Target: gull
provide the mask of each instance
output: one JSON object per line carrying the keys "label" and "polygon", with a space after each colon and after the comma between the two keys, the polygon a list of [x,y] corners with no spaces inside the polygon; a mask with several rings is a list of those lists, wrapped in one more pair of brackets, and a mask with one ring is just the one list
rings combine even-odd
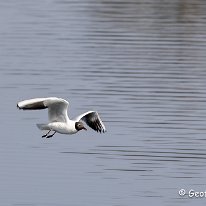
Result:
{"label": "gull", "polygon": [[[87,130],[83,123],[84,122],[90,127],[94,130],[101,133],[102,132],[106,132],[106,129],[99,115],[96,111],[89,111],[82,114],[73,119],[69,119],[67,112],[69,104],[69,102],[61,98],[53,97],[49,97],[45,98],[37,98],[25,100],[21,101],[17,103],[17,108],[25,110],[33,110],[48,109],[48,115],[49,123],[45,123],[37,124],[37,127],[41,130],[47,130],[48,132],[41,137],[52,138],[56,132],[62,134],[74,134],[81,130]],[[49,133],[53,132],[53,134]]]}

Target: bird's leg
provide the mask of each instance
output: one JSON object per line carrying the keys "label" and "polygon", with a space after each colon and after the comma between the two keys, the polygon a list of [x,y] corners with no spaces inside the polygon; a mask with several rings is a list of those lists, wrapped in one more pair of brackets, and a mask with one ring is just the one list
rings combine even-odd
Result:
{"label": "bird's leg", "polygon": [[47,136],[51,131],[50,129],[46,134],[42,136],[42,138],[47,137]]}
{"label": "bird's leg", "polygon": [[56,132],[56,130],[52,135],[46,136],[46,138],[50,138],[53,137]]}

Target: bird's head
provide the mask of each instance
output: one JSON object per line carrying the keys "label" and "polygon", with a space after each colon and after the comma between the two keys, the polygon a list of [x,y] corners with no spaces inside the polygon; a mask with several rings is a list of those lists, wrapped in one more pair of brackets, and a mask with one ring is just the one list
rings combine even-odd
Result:
{"label": "bird's head", "polygon": [[88,130],[83,126],[85,125],[81,122],[75,122],[75,129],[78,131],[83,130],[81,129]]}

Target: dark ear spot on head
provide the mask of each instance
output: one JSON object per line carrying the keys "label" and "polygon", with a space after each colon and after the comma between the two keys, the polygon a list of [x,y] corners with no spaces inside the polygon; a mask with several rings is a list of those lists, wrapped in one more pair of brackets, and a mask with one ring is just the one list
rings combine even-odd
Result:
{"label": "dark ear spot on head", "polygon": [[75,122],[75,128],[78,132],[78,122]]}
{"label": "dark ear spot on head", "polygon": [[75,122],[75,128],[78,132],[79,131],[83,129],[85,129],[86,131],[86,129],[83,124],[82,122]]}
{"label": "dark ear spot on head", "polygon": [[83,123],[81,122],[75,122],[75,129],[78,131],[82,129],[83,127]]}

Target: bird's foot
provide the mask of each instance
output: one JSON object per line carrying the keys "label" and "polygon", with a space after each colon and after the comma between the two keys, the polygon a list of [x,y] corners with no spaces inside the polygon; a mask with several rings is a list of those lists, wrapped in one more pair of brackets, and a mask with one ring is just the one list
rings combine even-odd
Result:
{"label": "bird's foot", "polygon": [[53,137],[56,132],[56,131],[51,135],[46,136],[46,138],[50,138]]}
{"label": "bird's foot", "polygon": [[42,138],[47,137],[47,136],[51,131],[50,129],[46,134],[42,136]]}

